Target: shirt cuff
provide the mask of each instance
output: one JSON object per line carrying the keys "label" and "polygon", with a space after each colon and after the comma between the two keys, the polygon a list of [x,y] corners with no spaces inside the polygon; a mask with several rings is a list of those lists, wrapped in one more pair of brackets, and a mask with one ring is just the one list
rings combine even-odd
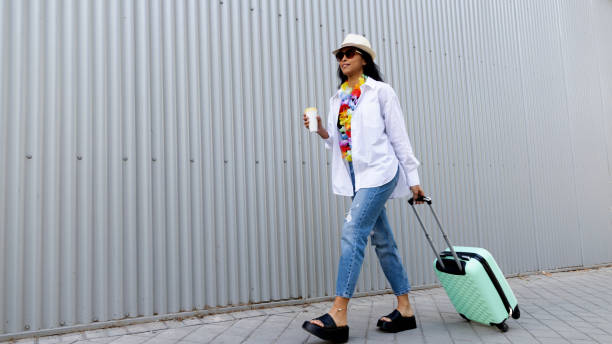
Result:
{"label": "shirt cuff", "polygon": [[407,174],[407,179],[409,186],[420,185],[420,182],[418,172],[416,168],[415,169]]}
{"label": "shirt cuff", "polygon": [[333,140],[331,136],[331,135],[326,139],[324,139],[325,143],[325,146],[326,148],[331,150],[333,147]]}

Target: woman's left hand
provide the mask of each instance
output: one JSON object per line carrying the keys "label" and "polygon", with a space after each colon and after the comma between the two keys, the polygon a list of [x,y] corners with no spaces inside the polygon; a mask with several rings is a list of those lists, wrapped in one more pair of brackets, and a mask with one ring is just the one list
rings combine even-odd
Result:
{"label": "woman's left hand", "polygon": [[[421,185],[413,185],[415,186],[411,186],[410,189],[412,191],[413,195],[413,199],[416,200],[421,197],[423,196],[424,197],[425,196],[425,192],[423,190],[420,186]],[[425,202],[421,201],[417,201],[414,203],[418,204],[422,204]]]}

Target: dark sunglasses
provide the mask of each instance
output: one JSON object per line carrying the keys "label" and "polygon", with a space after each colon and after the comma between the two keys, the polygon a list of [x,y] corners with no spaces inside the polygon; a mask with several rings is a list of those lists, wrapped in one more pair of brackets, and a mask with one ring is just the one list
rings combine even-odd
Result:
{"label": "dark sunglasses", "polygon": [[336,53],[336,58],[339,63],[343,58],[345,56],[349,59],[353,58],[356,53],[361,55],[361,53],[357,50],[353,48],[354,49],[348,49],[345,51],[340,51]]}

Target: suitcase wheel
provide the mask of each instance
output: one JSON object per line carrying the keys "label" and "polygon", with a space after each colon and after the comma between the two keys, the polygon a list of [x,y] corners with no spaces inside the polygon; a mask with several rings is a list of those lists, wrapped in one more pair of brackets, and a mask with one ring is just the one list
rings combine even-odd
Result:
{"label": "suitcase wheel", "polygon": [[507,332],[509,328],[505,321],[502,321],[504,322],[495,325],[497,328],[503,332]]}
{"label": "suitcase wheel", "polygon": [[459,315],[467,321],[470,322],[471,320],[465,316],[465,315],[460,313]]}
{"label": "suitcase wheel", "polygon": [[512,313],[512,318],[515,319],[519,319],[520,317],[520,312],[518,304],[514,309]]}

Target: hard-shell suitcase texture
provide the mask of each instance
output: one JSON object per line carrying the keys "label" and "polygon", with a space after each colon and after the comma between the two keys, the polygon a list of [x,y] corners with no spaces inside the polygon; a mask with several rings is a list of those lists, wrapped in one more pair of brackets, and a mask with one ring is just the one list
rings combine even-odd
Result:
{"label": "hard-shell suitcase texture", "polygon": [[521,316],[517,300],[499,267],[490,253],[485,248],[472,247],[452,246],[433,208],[431,199],[427,197],[419,198],[428,204],[448,246],[445,251],[438,253],[414,205],[413,199],[408,200],[428,240],[437,257],[434,261],[434,269],[451,302],[457,311],[463,318],[488,325],[494,325],[504,332],[508,330],[506,321],[511,315],[515,320]]}

